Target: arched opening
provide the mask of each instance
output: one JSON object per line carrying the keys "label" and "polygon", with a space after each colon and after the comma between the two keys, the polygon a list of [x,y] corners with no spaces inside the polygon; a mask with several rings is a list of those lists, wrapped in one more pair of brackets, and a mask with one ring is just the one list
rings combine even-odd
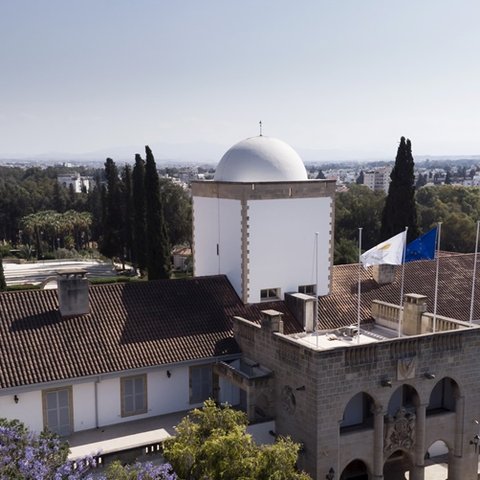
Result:
{"label": "arched opening", "polygon": [[441,440],[437,440],[429,446],[425,455],[425,474],[426,478],[452,478],[449,474],[449,458],[450,452],[446,443]]}
{"label": "arched opening", "polygon": [[353,429],[372,428],[373,426],[373,417],[372,408],[374,404],[373,398],[364,392],[360,392],[350,399],[344,410],[343,418],[340,424],[340,433],[344,433]]}
{"label": "arched opening", "polygon": [[408,384],[404,384],[395,390],[390,399],[388,407],[388,416],[395,416],[399,410],[403,408],[408,411],[413,413],[415,411],[415,407],[419,402],[419,398],[417,393],[415,389]]}
{"label": "arched opening", "polygon": [[368,480],[369,476],[367,467],[363,461],[359,460],[351,461],[343,471],[340,477],[340,480]]}
{"label": "arched opening", "polygon": [[410,476],[410,472],[413,466],[410,456],[405,452],[401,450],[397,450],[392,453],[384,463],[383,474],[385,479],[392,480],[407,480]]}
{"label": "arched opening", "polygon": [[431,393],[427,410],[427,415],[449,412],[455,412],[455,407],[456,399],[459,395],[459,389],[457,384],[452,378],[446,377],[437,382]]}

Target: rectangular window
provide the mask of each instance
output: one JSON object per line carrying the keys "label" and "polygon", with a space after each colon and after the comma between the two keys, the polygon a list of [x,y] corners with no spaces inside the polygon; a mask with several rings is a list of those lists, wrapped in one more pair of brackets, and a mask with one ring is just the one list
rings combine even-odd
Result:
{"label": "rectangular window", "polygon": [[269,289],[262,289],[261,292],[260,296],[261,300],[270,300],[279,299],[280,297],[280,288],[271,288]]}
{"label": "rectangular window", "polygon": [[47,390],[43,391],[42,394],[44,422],[44,427],[50,431],[62,436],[68,435],[73,432],[72,395],[72,390],[71,386],[66,388]]}
{"label": "rectangular window", "polygon": [[192,404],[201,403],[209,398],[213,397],[213,374],[211,364],[206,366],[200,366],[190,367],[190,403]]}
{"label": "rectangular window", "polygon": [[121,379],[121,416],[123,417],[141,414],[147,412],[147,382],[146,375],[138,375],[140,376],[125,377]]}
{"label": "rectangular window", "polygon": [[316,287],[314,284],[312,285],[302,285],[298,287],[298,292],[301,293],[309,295],[315,295]]}

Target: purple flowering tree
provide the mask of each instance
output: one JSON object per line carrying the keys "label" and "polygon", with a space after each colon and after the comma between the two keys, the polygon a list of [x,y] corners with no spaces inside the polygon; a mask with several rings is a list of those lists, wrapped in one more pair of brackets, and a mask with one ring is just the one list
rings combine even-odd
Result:
{"label": "purple flowering tree", "polygon": [[113,462],[103,475],[93,470],[96,466],[94,458],[88,457],[73,461],[68,459],[69,448],[67,444],[62,442],[57,435],[47,432],[43,432],[38,435],[29,431],[20,421],[0,419],[0,479],[31,480],[135,480],[177,480],[177,476],[172,472],[169,464],[155,466],[151,463],[139,464],[123,467],[120,462]]}

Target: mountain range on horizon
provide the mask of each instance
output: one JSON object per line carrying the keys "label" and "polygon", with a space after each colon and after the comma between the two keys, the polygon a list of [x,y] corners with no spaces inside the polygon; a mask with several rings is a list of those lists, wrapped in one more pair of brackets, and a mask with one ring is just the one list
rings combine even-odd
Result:
{"label": "mountain range on horizon", "polygon": [[[0,162],[12,162],[12,163],[29,161],[38,162],[50,161],[73,162],[77,163],[82,161],[95,162],[102,162],[108,157],[118,162],[124,162],[133,163],[136,153],[140,153],[144,158],[144,146],[118,146],[80,153],[62,152],[52,152],[33,154],[20,153],[16,154],[0,154]],[[154,142],[149,144],[157,161],[167,163],[190,163],[217,164],[229,147],[216,144],[203,142],[175,144],[169,143]],[[294,147],[305,163],[331,162],[336,163],[354,161],[362,162],[375,161],[395,161],[395,153],[389,155],[381,152],[352,151],[337,149],[318,149]],[[436,155],[421,154],[413,156],[417,161],[432,160],[480,160],[480,154],[463,155],[453,154]]]}

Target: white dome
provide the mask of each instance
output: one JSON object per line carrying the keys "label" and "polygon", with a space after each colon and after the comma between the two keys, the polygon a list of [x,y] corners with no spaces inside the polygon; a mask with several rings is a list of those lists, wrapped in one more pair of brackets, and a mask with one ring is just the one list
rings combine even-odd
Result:
{"label": "white dome", "polygon": [[218,165],[214,177],[214,181],[235,182],[303,181],[308,179],[305,167],[299,155],[287,143],[272,137],[258,136],[243,140],[230,148],[224,155]]}

